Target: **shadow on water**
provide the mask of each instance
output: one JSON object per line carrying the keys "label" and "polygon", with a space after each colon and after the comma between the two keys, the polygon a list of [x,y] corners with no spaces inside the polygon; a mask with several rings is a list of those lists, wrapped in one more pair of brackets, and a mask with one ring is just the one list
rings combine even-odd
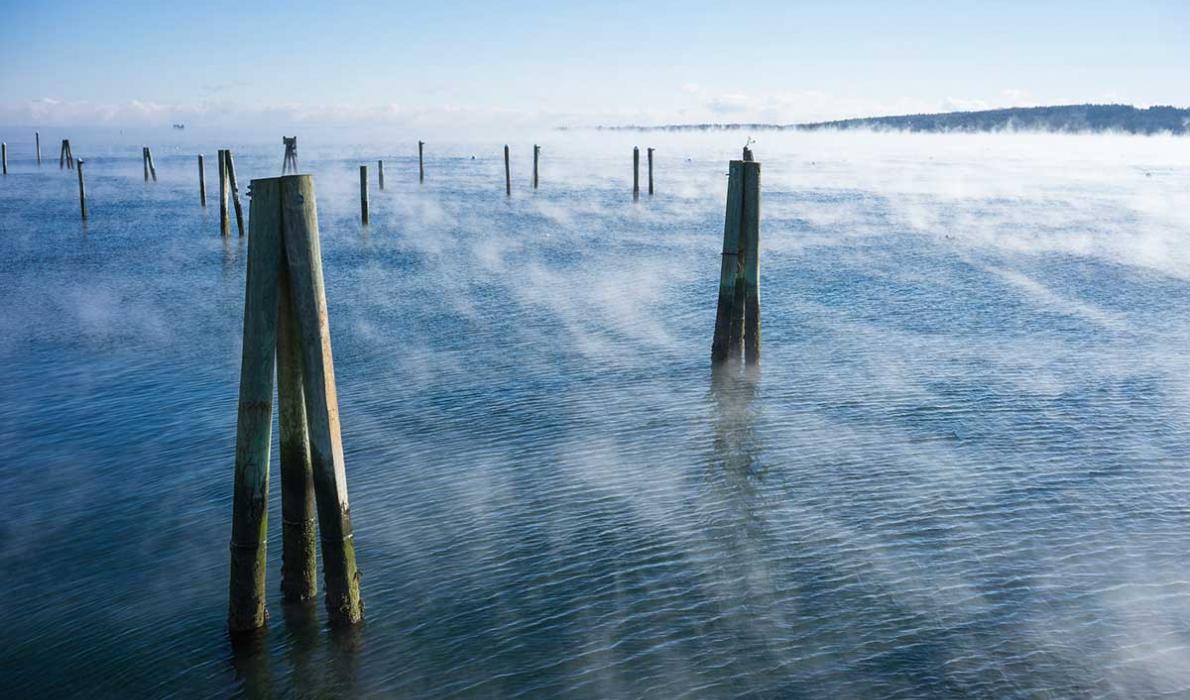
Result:
{"label": "shadow on water", "polygon": [[268,630],[265,628],[254,632],[230,635],[229,639],[231,646],[231,662],[239,687],[237,695],[241,697],[254,698],[267,698],[272,696],[272,673],[268,643]]}

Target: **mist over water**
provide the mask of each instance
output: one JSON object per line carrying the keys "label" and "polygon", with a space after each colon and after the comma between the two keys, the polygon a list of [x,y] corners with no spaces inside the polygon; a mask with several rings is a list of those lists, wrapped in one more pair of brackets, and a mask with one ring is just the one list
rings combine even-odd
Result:
{"label": "mist over water", "polygon": [[[5,697],[289,695],[659,697],[1147,697],[1190,693],[1190,437],[1190,206],[1190,140],[1163,137],[829,133],[760,135],[753,149],[762,163],[761,260],[764,348],[760,370],[709,370],[728,167],[748,135],[562,132],[513,139],[513,197],[504,197],[502,140],[407,134],[354,142],[342,133],[298,134],[301,171],[314,173],[348,479],[367,622],[349,633],[326,630],[321,600],[311,612],[281,607],[278,463],[273,447],[268,634],[234,649],[224,633],[246,238],[219,238],[216,149],[231,146],[244,195],[250,178],[279,175],[283,148],[277,138],[88,132],[71,145],[86,162],[90,221],[79,223],[75,173],[57,169],[58,134],[42,133],[43,167],[33,163],[31,143],[8,134],[9,174],[0,184],[0,690]],[[655,148],[657,196],[631,199],[631,146]],[[358,165],[370,166],[371,226],[359,226]],[[141,182],[140,144],[153,146],[159,183]],[[196,152],[207,154],[208,208],[198,207]],[[533,138],[543,145],[540,191],[530,189]],[[416,140],[427,139],[426,184],[417,185]],[[376,188],[376,159],[385,159],[386,190]]]}

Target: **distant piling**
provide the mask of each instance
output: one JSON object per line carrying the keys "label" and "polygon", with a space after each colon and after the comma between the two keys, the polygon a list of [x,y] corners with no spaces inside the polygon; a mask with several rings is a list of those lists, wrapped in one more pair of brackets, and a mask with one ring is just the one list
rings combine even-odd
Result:
{"label": "distant piling", "polygon": [[506,180],[506,196],[511,196],[510,158],[509,151],[509,147],[506,143],[504,147],[504,165]]}
{"label": "distant piling", "polygon": [[654,181],[653,174],[654,152],[655,149],[652,146],[647,149],[647,177],[648,193],[650,196],[654,195]]}
{"label": "distant piling", "polygon": [[419,178],[419,183],[424,183],[424,160],[423,156],[424,150],[424,142],[419,140],[418,145]]}
{"label": "distant piling", "polygon": [[204,158],[203,154],[198,154],[197,158],[198,166],[198,172],[200,199],[201,206],[205,208],[207,203],[205,177]]}
{"label": "distant piling", "polygon": [[378,186],[379,190],[384,191],[384,169],[383,160],[378,160]]}
{"label": "distant piling", "polygon": [[297,158],[297,137],[283,137],[283,143],[285,148],[282,173],[283,175],[289,173],[296,173],[298,169]]}
{"label": "distant piling", "polygon": [[0,143],[0,171],[3,171],[0,174],[7,175],[7,147],[6,143]]}
{"label": "distant piling", "polygon": [[228,627],[234,633],[255,630],[266,624],[265,589],[269,461],[271,441],[273,378],[276,367],[282,430],[282,514],[287,526],[283,528],[283,594],[287,600],[301,600],[314,595],[314,560],[310,497],[312,489],[322,548],[326,605],[331,625],[354,624],[363,618],[343,454],[312,178],[308,174],[253,180],[251,190],[251,211],[234,487]]}
{"label": "distant piling", "polygon": [[639,187],[639,168],[640,160],[639,147],[634,147],[633,152],[633,196],[634,200],[639,199],[640,188]]}
{"label": "distant piling", "polygon": [[85,221],[88,218],[86,202],[85,186],[83,170],[83,165],[84,161],[78,158],[77,165],[77,170],[79,190],[80,207],[81,219]]}
{"label": "distant piling", "polygon": [[360,187],[361,221],[363,225],[369,225],[369,220],[368,183],[367,176],[367,165],[361,165],[359,169]]}
{"label": "distant piling", "polygon": [[39,132],[35,132],[35,145],[36,157],[37,165],[40,167],[42,163],[40,141],[40,136]]}
{"label": "distant piling", "polygon": [[142,157],[144,172],[144,181],[148,182],[151,176],[153,182],[157,182],[155,167],[150,148],[145,145],[142,149]]}
{"label": "distant piling", "polygon": [[752,364],[759,362],[761,342],[761,323],[759,293],[759,255],[760,164],[751,160],[751,151],[745,150],[746,160],[730,161],[719,293],[711,360],[717,364],[732,359],[738,359],[742,348],[747,363]]}
{"label": "distant piling", "polygon": [[225,166],[227,174],[228,185],[232,203],[234,210],[239,236],[243,238],[245,231],[242,206],[234,167],[234,160],[230,149],[225,149],[224,154]]}
{"label": "distant piling", "polygon": [[63,139],[62,141],[60,153],[60,169],[64,168],[69,169],[74,169],[74,160],[69,139]]}
{"label": "distant piling", "polygon": [[538,169],[540,146],[534,143],[533,150],[533,188],[538,189],[539,182]]}
{"label": "distant piling", "polygon": [[218,153],[219,200],[220,232],[222,236],[228,236],[230,232],[230,226],[228,210],[228,186],[226,162],[226,151],[219,148]]}

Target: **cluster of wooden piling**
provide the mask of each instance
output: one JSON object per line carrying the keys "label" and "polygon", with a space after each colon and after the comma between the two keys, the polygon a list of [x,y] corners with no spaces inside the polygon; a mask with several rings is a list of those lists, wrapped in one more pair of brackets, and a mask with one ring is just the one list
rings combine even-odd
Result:
{"label": "cluster of wooden piling", "polygon": [[[633,147],[633,195],[634,201],[639,199],[640,193],[640,158],[639,147]],[[654,193],[653,163],[654,161],[654,148],[650,147],[647,150],[647,191],[651,197]]]}
{"label": "cluster of wooden piling", "polygon": [[295,173],[298,171],[297,158],[297,137],[283,137],[283,144],[285,148],[283,162],[282,175],[289,173]]}
{"label": "cluster of wooden piling", "polygon": [[719,293],[712,349],[712,362],[716,364],[739,358],[741,345],[746,363],[753,364],[759,362],[761,341],[759,286],[759,259],[760,164],[754,161],[750,150],[745,147],[743,159],[730,161]]}
{"label": "cluster of wooden piling", "polygon": [[74,158],[72,153],[69,139],[63,139],[61,144],[60,157],[60,169],[64,168],[69,169],[74,169]]}
{"label": "cluster of wooden piling", "polygon": [[274,369],[280,406],[283,543],[282,594],[285,601],[305,601],[316,595],[315,512],[321,537],[326,603],[331,624],[352,624],[363,618],[346,481],[322,270],[313,179],[307,174],[252,180],[243,348],[237,431],[228,625],[232,633],[255,630],[266,624],[265,585],[269,467]]}

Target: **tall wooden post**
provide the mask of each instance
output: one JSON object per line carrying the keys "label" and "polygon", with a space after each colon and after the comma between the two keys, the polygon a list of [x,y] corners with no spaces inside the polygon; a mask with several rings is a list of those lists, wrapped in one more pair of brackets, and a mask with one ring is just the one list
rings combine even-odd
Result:
{"label": "tall wooden post", "polygon": [[254,180],[251,185],[251,209],[234,491],[228,625],[233,633],[260,629],[266,622],[265,587],[269,464],[274,366],[276,370],[281,432],[281,479],[284,555],[282,589],[286,600],[307,600],[316,593],[313,513],[317,511],[324,564],[326,602],[331,624],[357,623],[363,618],[343,455],[312,178],[306,174]]}
{"label": "tall wooden post", "polygon": [[279,409],[281,494],[282,502],[282,575],[281,588],[283,600],[290,602],[311,600],[317,595],[317,548],[314,487],[303,385],[301,340],[291,298],[289,273],[283,264],[279,277],[278,331],[277,346],[277,374]]}
{"label": "tall wooden post", "polygon": [[[284,260],[282,249],[282,189],[280,180],[253,181],[250,223],[253,231],[248,244],[248,253],[234,479],[228,626],[233,633],[264,627],[268,617],[265,605],[269,463],[270,457],[274,371],[277,343],[277,324],[279,272]],[[223,153],[219,150],[221,171]]]}
{"label": "tall wooden post", "polygon": [[142,145],[142,156],[143,176],[144,182],[148,182],[149,180],[148,148]]}
{"label": "tall wooden post", "polygon": [[510,161],[509,150],[507,143],[504,147],[504,166],[506,178],[506,195],[510,196],[511,194]]}
{"label": "tall wooden post", "polygon": [[77,169],[79,188],[80,207],[81,219],[85,221],[88,217],[87,210],[84,178],[83,171],[83,160],[79,159],[77,162]]}
{"label": "tall wooden post", "polygon": [[64,139],[61,144],[60,151],[60,170],[65,167],[66,147],[67,141]]}
{"label": "tall wooden post", "polygon": [[760,317],[758,247],[759,233],[759,186],[760,164],[752,161],[739,160],[730,162],[721,271],[715,329],[712,347],[712,361],[717,364],[729,359],[738,359],[742,345],[746,350],[746,358],[749,363],[758,362],[760,351]]}
{"label": "tall wooden post", "polygon": [[367,165],[361,165],[359,169],[360,189],[361,217],[362,224],[368,225],[369,221],[368,183],[367,176]]}
{"label": "tall wooden post", "polygon": [[639,199],[639,154],[639,147],[634,147],[633,152],[633,196],[634,200]]}
{"label": "tall wooden post", "polygon": [[3,175],[7,175],[7,147],[6,143],[0,143],[0,169]]}
{"label": "tall wooden post", "polygon": [[201,206],[205,208],[207,203],[206,192],[205,177],[204,158],[202,154],[198,154],[198,172],[199,182],[200,200]]}
{"label": "tall wooden post", "polygon": [[236,218],[239,236],[243,237],[245,232],[242,206],[234,168],[234,160],[230,149],[224,149],[224,158],[229,190]]}
{"label": "tall wooden post", "polygon": [[533,188],[537,190],[539,181],[538,174],[538,167],[540,146],[535,144],[533,147]]}
{"label": "tall wooden post", "polygon": [[424,146],[424,142],[419,140],[418,145],[419,171],[419,183],[424,183],[424,161],[423,156]]}
{"label": "tall wooden post", "polygon": [[651,197],[654,193],[653,162],[654,152],[654,148],[650,147],[647,150],[648,189],[648,193]]}
{"label": "tall wooden post", "polygon": [[384,190],[384,173],[383,160],[378,160],[378,186],[380,190]]}
{"label": "tall wooden post", "polygon": [[222,236],[228,236],[230,232],[230,227],[228,207],[228,188],[226,158],[226,150],[220,149],[218,153],[219,193],[219,202],[220,232]]}
{"label": "tall wooden post", "polygon": [[331,624],[355,623],[363,618],[347,487],[321,260],[314,188],[310,176],[283,177],[283,234],[293,305],[301,339],[303,382],[313,477],[322,547],[326,604]]}
{"label": "tall wooden post", "polygon": [[40,136],[39,132],[35,132],[35,145],[37,165],[40,167],[42,163],[40,143]]}

